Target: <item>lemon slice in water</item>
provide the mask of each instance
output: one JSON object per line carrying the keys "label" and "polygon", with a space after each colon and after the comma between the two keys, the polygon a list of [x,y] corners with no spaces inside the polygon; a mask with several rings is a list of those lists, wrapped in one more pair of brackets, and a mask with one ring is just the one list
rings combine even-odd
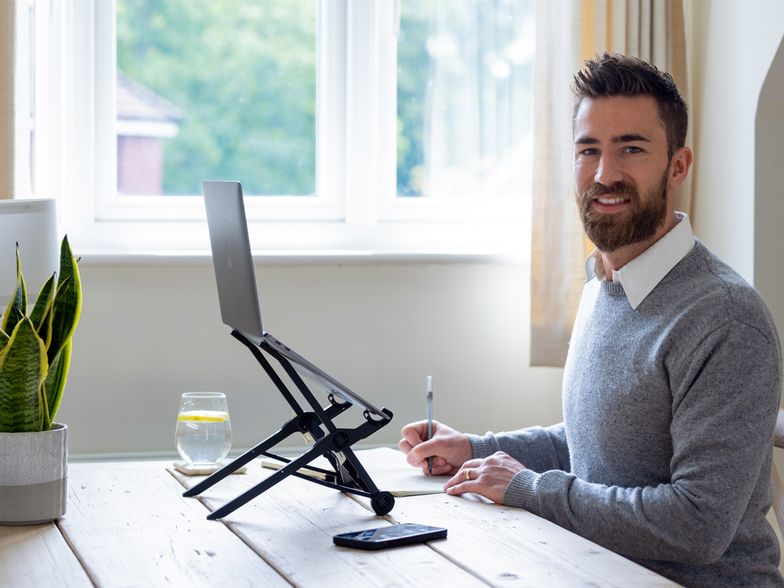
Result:
{"label": "lemon slice in water", "polygon": [[228,412],[222,411],[198,410],[179,412],[177,420],[179,421],[194,422],[212,422],[214,423],[225,422],[229,420],[229,416]]}

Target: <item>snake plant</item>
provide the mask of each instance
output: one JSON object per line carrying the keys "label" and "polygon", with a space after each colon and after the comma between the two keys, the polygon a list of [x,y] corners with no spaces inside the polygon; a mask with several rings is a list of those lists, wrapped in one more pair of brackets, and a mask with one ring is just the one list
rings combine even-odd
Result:
{"label": "snake plant", "polygon": [[68,374],[71,355],[72,336],[80,315],[82,298],[79,271],[66,236],[61,245],[58,273],[52,275],[41,288],[34,304],[28,313],[28,300],[18,244],[16,249],[17,279],[14,293],[5,310],[0,327],[0,432],[20,432],[45,431],[51,428],[60,403]]}

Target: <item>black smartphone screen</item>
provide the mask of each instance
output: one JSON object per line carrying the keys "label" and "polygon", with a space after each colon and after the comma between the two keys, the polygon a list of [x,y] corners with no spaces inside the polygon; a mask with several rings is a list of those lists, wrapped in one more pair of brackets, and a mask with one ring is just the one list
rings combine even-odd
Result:
{"label": "black smartphone screen", "polygon": [[447,528],[407,523],[384,527],[340,534],[333,536],[333,542],[337,545],[356,548],[373,550],[400,546],[429,541],[435,539],[447,538]]}

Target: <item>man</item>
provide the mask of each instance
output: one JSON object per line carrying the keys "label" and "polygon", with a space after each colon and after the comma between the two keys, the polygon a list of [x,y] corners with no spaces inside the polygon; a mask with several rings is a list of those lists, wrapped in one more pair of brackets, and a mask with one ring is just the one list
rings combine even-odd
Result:
{"label": "man", "polygon": [[782,586],[778,542],[765,517],[771,503],[772,434],[778,407],[780,384],[780,346],[773,322],[759,294],[693,236],[687,215],[674,211],[674,191],[686,178],[693,156],[685,141],[688,111],[671,77],[648,63],[616,54],[604,54],[589,62],[574,79],[574,169],[578,206],[587,235],[598,248],[586,264],[586,281],[570,343],[563,379],[563,424],[481,436],[465,435],[436,422],[432,439],[427,441],[424,422],[404,426],[400,446],[411,464],[427,470],[427,458],[433,456],[432,474],[452,474],[445,487],[448,494],[478,493],[495,502],[525,508],[687,586]]}

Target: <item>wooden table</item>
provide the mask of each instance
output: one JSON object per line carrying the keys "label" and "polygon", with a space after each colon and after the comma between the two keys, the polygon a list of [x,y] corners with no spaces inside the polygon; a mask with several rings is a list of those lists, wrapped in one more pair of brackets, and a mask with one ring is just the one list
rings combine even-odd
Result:
{"label": "wooden table", "polygon": [[[671,582],[620,556],[528,512],[444,494],[398,498],[392,512],[384,518],[376,518],[365,500],[290,477],[219,522],[205,520],[208,513],[270,474],[253,461],[244,475],[232,475],[197,498],[182,498],[181,492],[202,479],[168,471],[169,462],[76,463],[69,466],[69,494],[67,515],[55,523],[32,526],[0,526],[0,586],[308,586],[320,587],[391,586],[500,586],[672,586]],[[448,527],[448,539],[378,552],[366,552],[333,546],[331,537],[337,533],[397,523],[414,522]]]}

